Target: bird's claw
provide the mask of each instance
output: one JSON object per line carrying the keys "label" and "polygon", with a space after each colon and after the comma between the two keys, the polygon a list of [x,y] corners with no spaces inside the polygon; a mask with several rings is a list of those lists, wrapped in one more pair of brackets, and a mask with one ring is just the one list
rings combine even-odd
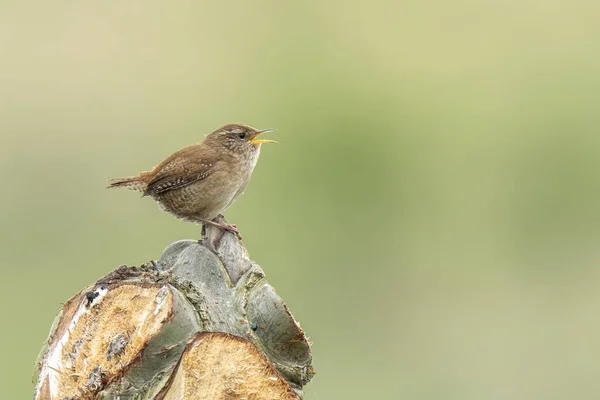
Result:
{"label": "bird's claw", "polygon": [[213,248],[215,243],[219,244],[225,230],[226,231],[230,232],[240,241],[242,241],[242,237],[237,227],[237,225],[224,223],[223,221],[219,221],[217,220],[204,221],[203,225],[202,236],[203,239],[207,239],[207,242],[212,240],[207,237],[209,236],[206,227],[210,225],[219,229],[221,233],[218,238],[213,238]]}
{"label": "bird's claw", "polygon": [[243,239],[237,227],[237,225],[233,224],[223,224],[223,229],[228,231],[235,235],[238,240],[242,241]]}

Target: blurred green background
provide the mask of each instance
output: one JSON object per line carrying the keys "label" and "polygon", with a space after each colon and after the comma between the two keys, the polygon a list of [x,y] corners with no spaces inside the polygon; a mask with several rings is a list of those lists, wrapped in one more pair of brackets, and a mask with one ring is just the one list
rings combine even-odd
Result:
{"label": "blurred green background", "polygon": [[0,253],[3,361],[0,365],[1,398],[20,399],[31,397],[33,364],[61,302],[121,264],[137,265],[159,257],[163,248],[178,239],[199,237],[200,228],[160,212],[154,202],[128,191],[106,191],[106,178],[135,174],[223,124],[240,121],[260,128],[275,127],[278,144],[266,146],[247,192],[225,215],[241,229],[247,246],[311,338],[317,375],[306,388],[306,399],[579,399],[600,397],[600,253],[599,160],[600,142],[600,9],[595,1],[393,1],[215,2],[103,1],[87,2],[1,1],[0,7]]}

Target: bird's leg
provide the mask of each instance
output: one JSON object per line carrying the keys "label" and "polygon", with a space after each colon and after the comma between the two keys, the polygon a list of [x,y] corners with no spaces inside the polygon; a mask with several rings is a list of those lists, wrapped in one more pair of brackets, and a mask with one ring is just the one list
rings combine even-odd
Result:
{"label": "bird's leg", "polygon": [[238,240],[242,241],[242,237],[240,233],[235,224],[225,224],[216,222],[212,220],[204,220],[203,223],[206,224],[213,226],[219,229],[224,231],[228,231],[232,233],[236,236]]}
{"label": "bird's leg", "polygon": [[212,252],[213,254],[218,255],[218,251],[217,251],[215,246],[215,242],[220,242],[220,238],[222,237],[223,233],[219,231],[219,238],[214,240],[209,237],[207,231],[207,225],[204,220],[200,223],[202,224],[201,235],[201,244],[202,244]]}

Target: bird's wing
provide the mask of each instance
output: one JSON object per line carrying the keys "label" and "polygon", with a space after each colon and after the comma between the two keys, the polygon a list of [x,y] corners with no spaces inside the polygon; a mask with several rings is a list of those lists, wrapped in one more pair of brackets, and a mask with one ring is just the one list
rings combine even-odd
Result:
{"label": "bird's wing", "polygon": [[200,144],[187,147],[173,154],[155,167],[153,179],[147,185],[144,195],[154,195],[184,187],[198,181],[205,179],[213,173],[216,169],[216,158],[210,153],[197,149]]}

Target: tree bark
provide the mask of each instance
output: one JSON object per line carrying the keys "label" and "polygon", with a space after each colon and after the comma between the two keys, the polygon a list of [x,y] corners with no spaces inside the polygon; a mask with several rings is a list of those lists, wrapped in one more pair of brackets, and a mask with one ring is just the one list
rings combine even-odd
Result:
{"label": "tree bark", "polygon": [[142,400],[199,399],[299,399],[302,395],[302,388],[314,375],[309,341],[282,300],[268,283],[260,266],[249,259],[246,250],[233,235],[209,228],[203,242],[188,240],[175,242],[165,249],[160,259],[137,267],[122,266],[68,300],[56,318],[37,362],[35,400],[133,399]]}

